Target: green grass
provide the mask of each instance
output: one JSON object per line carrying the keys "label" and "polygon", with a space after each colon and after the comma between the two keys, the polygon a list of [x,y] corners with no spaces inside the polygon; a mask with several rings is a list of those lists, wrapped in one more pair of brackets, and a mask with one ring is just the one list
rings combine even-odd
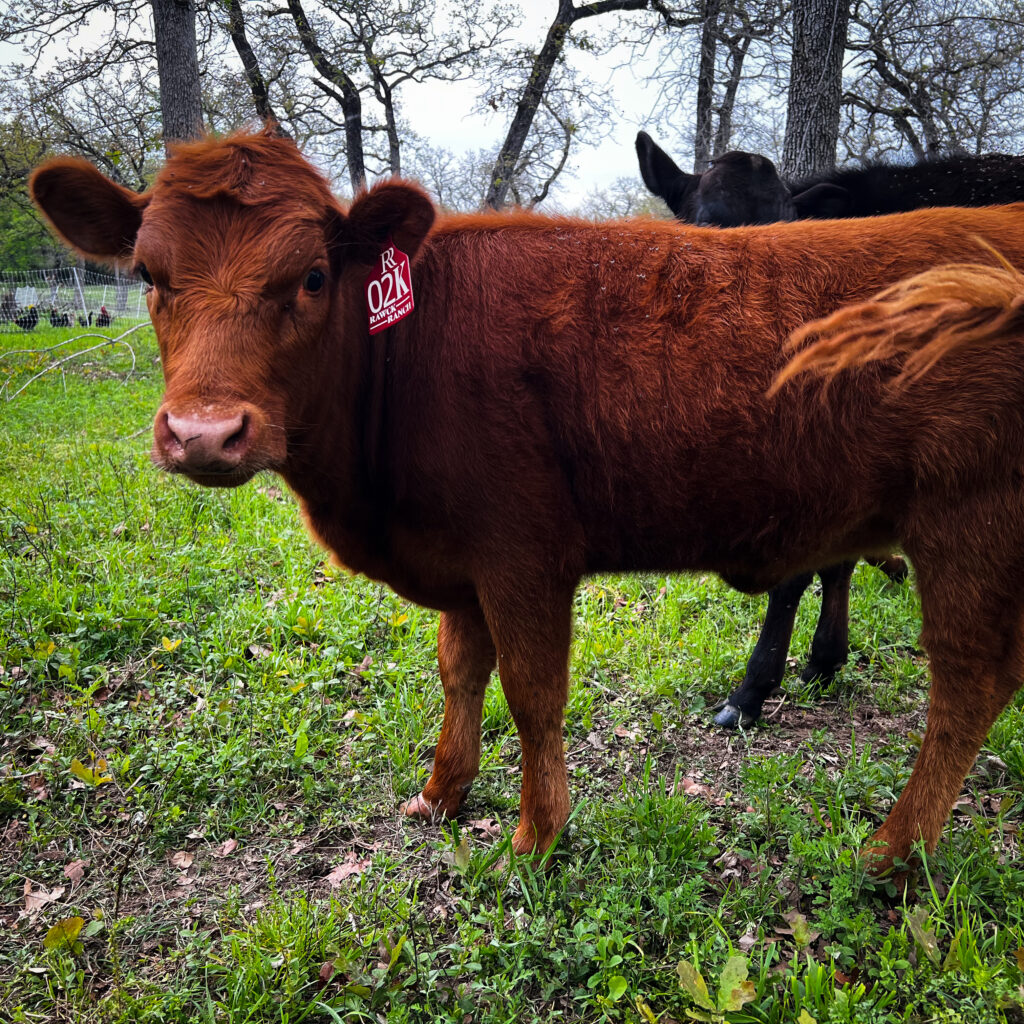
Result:
{"label": "green grass", "polygon": [[[767,724],[737,736],[708,729],[709,708],[735,685],[757,632],[765,601],[734,594],[713,577],[634,576],[587,580],[578,593],[566,742],[575,812],[546,872],[509,857],[519,792],[519,742],[497,685],[485,704],[483,767],[460,821],[441,828],[402,821],[396,807],[425,783],[443,709],[434,663],[436,615],[401,602],[384,588],[334,570],[306,536],[293,501],[270,476],[235,491],[204,491],[156,472],[148,460],[148,428],[162,385],[150,331],[134,336],[136,371],[123,351],[99,351],[35,382],[1,411],[0,449],[0,1020],[35,1022],[678,1021],[785,1022],[1024,1021],[1024,876],[1018,852],[1024,770],[1020,702],[996,724],[941,843],[908,897],[866,878],[856,855],[907,779],[924,725],[927,671],[915,643],[920,619],[913,591],[862,565],[854,576],[851,662],[824,695],[797,679],[818,609],[810,599],[800,614],[785,702],[769,701]],[[719,1001],[719,977],[746,970],[749,1002]],[[20,357],[0,362],[12,393],[43,363]],[[43,346],[68,335],[40,326],[31,342]],[[700,1009],[699,971],[713,1008]],[[2,336],[0,346],[24,347],[24,338]]]}

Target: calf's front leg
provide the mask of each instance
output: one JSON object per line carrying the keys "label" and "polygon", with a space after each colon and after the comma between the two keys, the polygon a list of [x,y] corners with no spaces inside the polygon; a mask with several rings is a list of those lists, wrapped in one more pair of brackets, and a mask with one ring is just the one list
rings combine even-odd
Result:
{"label": "calf's front leg", "polygon": [[403,806],[406,815],[432,820],[455,815],[479,770],[482,714],[485,691],[496,661],[494,644],[481,610],[476,606],[464,610],[443,613],[440,619],[438,637],[438,664],[445,697],[444,719],[430,779],[422,792]]}
{"label": "calf's front leg", "polygon": [[513,592],[481,593],[481,601],[497,649],[499,678],[519,735],[522,755],[522,774],[519,823],[513,838],[513,849],[518,855],[543,854],[550,848],[567,821],[570,808],[567,771],[563,742],[563,719],[568,694],[573,585],[561,589],[520,585]]}

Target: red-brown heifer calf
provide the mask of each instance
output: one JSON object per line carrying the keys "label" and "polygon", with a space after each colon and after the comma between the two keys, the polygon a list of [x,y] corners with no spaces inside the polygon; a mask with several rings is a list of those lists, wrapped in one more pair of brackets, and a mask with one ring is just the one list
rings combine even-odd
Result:
{"label": "red-brown heifer calf", "polygon": [[[311,530],[343,563],[442,613],[437,654],[447,703],[432,776],[406,812],[424,817],[455,814],[478,769],[482,703],[495,664],[520,736],[524,769],[516,851],[547,850],[568,818],[569,796],[562,738],[574,589],[588,572],[712,570],[743,590],[758,591],[808,569],[903,545],[917,566],[933,680],[929,726],[914,774],[875,840],[888,848],[881,867],[907,855],[918,836],[932,847],[986,731],[1019,682],[1022,656],[1024,375],[995,357],[948,361],[920,383],[891,394],[877,365],[834,380],[826,404],[815,381],[801,378],[777,400],[765,394],[785,359],[783,340],[797,326],[934,263],[977,257],[979,235],[1011,258],[1024,261],[1024,207],[933,211],[855,222],[782,225],[725,232],[654,222],[595,224],[525,214],[457,216],[434,225],[434,209],[420,189],[397,180],[378,185],[342,210],[324,181],[289,142],[260,135],[179,146],[146,195],[131,194],[83,163],[60,159],[35,172],[33,196],[68,242],[93,258],[131,260],[152,284],[148,303],[162,352],[167,391],[155,422],[154,458],[163,467],[209,485],[240,485],[261,469],[277,470],[300,498]],[[412,257],[416,310],[380,334],[369,334],[366,281],[391,245]]]}

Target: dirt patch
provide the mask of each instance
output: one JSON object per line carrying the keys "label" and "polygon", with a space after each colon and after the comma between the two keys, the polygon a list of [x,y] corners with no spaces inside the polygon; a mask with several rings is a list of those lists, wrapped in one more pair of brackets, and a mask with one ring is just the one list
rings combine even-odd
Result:
{"label": "dirt patch", "polygon": [[588,796],[608,800],[627,777],[638,778],[650,758],[654,774],[668,779],[677,775],[713,783],[719,789],[736,790],[741,782],[741,767],[752,756],[790,755],[800,750],[806,755],[808,772],[818,763],[839,767],[850,759],[851,737],[855,737],[858,750],[869,744],[874,750],[924,732],[926,717],[926,702],[902,713],[883,713],[873,704],[870,692],[861,695],[844,693],[842,699],[823,697],[815,704],[797,703],[782,692],[766,701],[763,718],[756,726],[739,732],[712,726],[708,709],[676,719],[659,730],[652,727],[657,712],[641,703],[624,725],[609,716],[596,716],[586,737],[574,738],[566,753],[577,799],[580,785]]}

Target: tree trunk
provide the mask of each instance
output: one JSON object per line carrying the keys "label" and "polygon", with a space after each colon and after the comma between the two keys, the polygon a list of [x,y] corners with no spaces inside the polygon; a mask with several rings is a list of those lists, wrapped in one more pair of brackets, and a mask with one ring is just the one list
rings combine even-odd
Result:
{"label": "tree trunk", "polygon": [[743,36],[737,41],[730,41],[730,70],[719,112],[719,120],[713,146],[712,157],[716,158],[731,149],[732,119],[737,93],[742,77],[743,64],[752,39],[752,36]]}
{"label": "tree trunk", "polygon": [[562,51],[568,31],[575,21],[613,11],[638,10],[647,7],[649,0],[597,0],[578,8],[573,5],[572,0],[558,0],[557,11],[540,52],[536,56],[507,135],[496,160],[484,204],[498,210],[506,201],[512,176],[530,130],[536,112],[546,89],[552,70]]}
{"label": "tree trunk", "polygon": [[336,93],[322,82],[314,81],[316,85],[338,102],[342,109],[344,120],[346,144],[346,155],[353,192],[357,192],[365,186],[365,164],[362,140],[362,113],[361,98],[355,84],[345,72],[331,61],[324,52],[306,16],[300,0],[287,0],[287,6],[297,30],[304,49],[318,74],[340,90]]}
{"label": "tree trunk", "polygon": [[389,148],[389,170],[392,175],[400,176],[402,172],[401,167],[401,156],[399,132],[395,115],[394,100],[392,90],[382,76],[379,83],[378,96],[385,110],[385,125]]}
{"label": "tree trunk", "polygon": [[265,123],[273,124],[279,134],[288,135],[282,128],[270,102],[268,87],[246,33],[244,17],[240,0],[225,0],[225,7],[229,16],[228,31],[233,44],[242,62],[246,77],[257,113]]}
{"label": "tree trunk", "polygon": [[842,88],[842,73],[849,12],[849,0],[793,0],[793,49],[788,97],[787,120],[780,171],[784,177],[799,179],[825,173],[834,169]]}
{"label": "tree trunk", "polygon": [[702,173],[709,168],[712,153],[713,123],[713,98],[715,71],[716,47],[721,0],[703,0],[701,41],[696,103],[696,123],[694,139],[694,173]]}
{"label": "tree trunk", "polygon": [[562,51],[566,35],[574,17],[572,0],[559,0],[556,16],[549,28],[544,44],[534,60],[527,83],[517,105],[516,112],[495,164],[485,200],[486,205],[499,210],[505,203],[513,173],[555,63]]}
{"label": "tree trunk", "polygon": [[165,150],[174,141],[191,139],[200,135],[203,130],[197,49],[195,8],[191,0],[152,0],[152,4],[163,131]]}

